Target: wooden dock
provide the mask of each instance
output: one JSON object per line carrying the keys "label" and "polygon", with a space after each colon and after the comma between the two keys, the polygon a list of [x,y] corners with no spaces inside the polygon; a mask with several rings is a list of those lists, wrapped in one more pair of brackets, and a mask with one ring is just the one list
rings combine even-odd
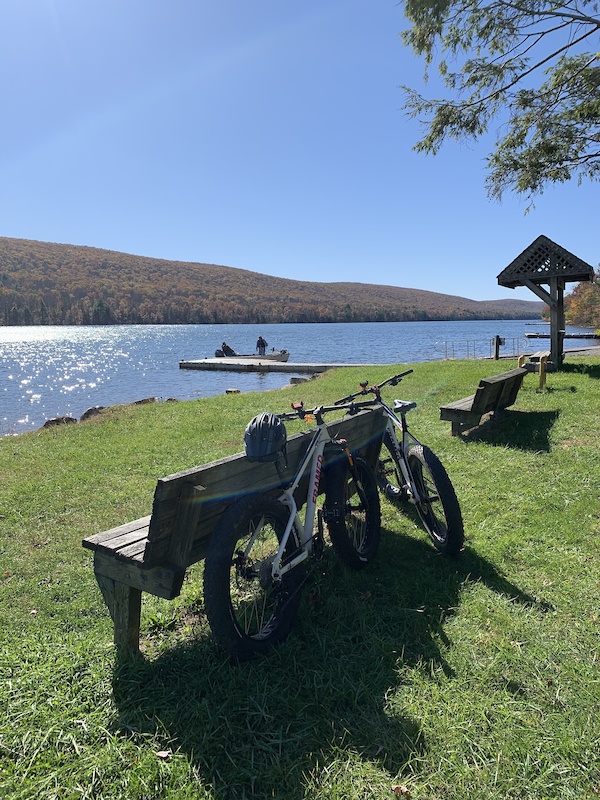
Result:
{"label": "wooden dock", "polygon": [[[593,340],[600,339],[600,335],[595,333],[564,333],[563,331],[559,331],[563,339],[591,339]],[[531,339],[532,338],[540,338],[549,339],[551,334],[542,333],[525,333],[525,338]]]}
{"label": "wooden dock", "polygon": [[258,355],[256,359],[216,358],[210,358],[195,360],[183,360],[179,362],[180,369],[203,370],[217,370],[237,372],[273,372],[296,373],[321,373],[333,368],[348,367],[369,367],[377,365],[363,364],[331,363],[300,363],[292,362],[262,361]]}

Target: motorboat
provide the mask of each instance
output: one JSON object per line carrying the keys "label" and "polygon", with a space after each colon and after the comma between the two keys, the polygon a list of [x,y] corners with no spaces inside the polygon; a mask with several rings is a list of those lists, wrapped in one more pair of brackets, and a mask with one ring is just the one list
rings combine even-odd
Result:
{"label": "motorboat", "polygon": [[290,354],[287,350],[283,349],[279,351],[272,351],[268,352],[263,355],[256,354],[241,354],[225,355],[222,349],[217,349],[215,352],[215,358],[229,358],[235,360],[243,359],[244,360],[270,361],[283,362],[287,362]]}

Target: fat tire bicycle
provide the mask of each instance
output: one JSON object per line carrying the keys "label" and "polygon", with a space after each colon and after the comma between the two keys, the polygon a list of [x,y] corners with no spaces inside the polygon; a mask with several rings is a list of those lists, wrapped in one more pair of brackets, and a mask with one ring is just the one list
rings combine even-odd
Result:
{"label": "fat tire bicycle", "polygon": [[[246,427],[246,454],[249,460],[272,461],[277,472],[277,491],[247,495],[232,503],[222,515],[210,539],[204,570],[204,603],[209,624],[219,645],[236,661],[242,661],[264,652],[287,637],[297,616],[305,574],[305,563],[309,556],[321,557],[324,549],[324,522],[327,526],[331,542],[340,559],[351,568],[361,569],[375,557],[380,539],[380,501],[375,475],[366,460],[351,453],[346,442],[331,435],[324,420],[324,413],[340,410],[343,405],[321,406],[309,411],[300,404],[292,404],[293,411],[281,415],[261,414]],[[316,420],[317,426],[293,478],[289,481],[284,480],[286,435],[283,420],[299,419]],[[309,474],[304,522],[300,517],[295,493],[308,470]],[[320,487],[326,491],[323,509],[316,508]],[[258,439],[248,436],[252,425],[252,436],[258,431]]]}
{"label": "fat tire bicycle", "polygon": [[370,385],[366,382],[360,384],[360,390],[335,402],[344,406],[360,397],[373,394],[376,399],[358,402],[357,409],[366,405],[379,404],[388,418],[376,474],[376,482],[384,496],[400,507],[410,504],[414,505],[424,526],[428,533],[435,548],[446,555],[455,555],[462,550],[464,543],[464,528],[460,506],[452,483],[442,463],[429,447],[425,446],[410,432],[406,414],[417,406],[415,401],[394,400],[393,409],[382,400],[381,389],[387,385],[396,386],[407,375],[413,373],[412,369],[393,376],[377,385]]}

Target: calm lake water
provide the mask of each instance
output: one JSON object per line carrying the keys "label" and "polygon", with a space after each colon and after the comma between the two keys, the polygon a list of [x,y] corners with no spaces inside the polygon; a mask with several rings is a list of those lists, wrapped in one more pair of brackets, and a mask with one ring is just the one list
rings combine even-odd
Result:
{"label": "calm lake water", "polygon": [[[65,415],[79,417],[90,406],[126,403],[147,397],[189,399],[220,394],[231,386],[247,392],[280,388],[288,383],[292,374],[204,372],[179,369],[179,361],[211,357],[224,340],[238,353],[252,353],[259,333],[265,337],[269,346],[290,351],[290,361],[307,362],[383,364],[415,362],[449,358],[491,357],[493,336],[500,335],[507,341],[500,353],[511,355],[542,348],[543,342],[526,343],[525,332],[546,331],[548,326],[531,326],[531,322],[494,320],[465,322],[425,322],[326,324],[151,326],[68,327],[0,327],[0,437],[39,428],[49,418]],[[590,342],[571,340],[568,347],[584,346]],[[571,327],[570,332],[585,332]]]}

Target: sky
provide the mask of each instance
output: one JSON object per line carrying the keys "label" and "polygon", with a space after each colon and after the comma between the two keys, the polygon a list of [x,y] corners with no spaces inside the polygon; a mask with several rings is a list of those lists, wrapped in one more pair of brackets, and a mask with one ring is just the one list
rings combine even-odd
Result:
{"label": "sky", "polygon": [[550,186],[527,214],[528,200],[507,194],[501,203],[487,198],[485,160],[493,143],[447,144],[436,157],[418,154],[412,149],[423,131],[403,110],[402,83],[435,95],[435,86],[423,83],[423,63],[401,44],[400,31],[406,26],[401,3],[391,0],[3,0],[0,4],[0,236],[88,246],[164,259],[218,264],[304,281],[346,281],[417,288],[481,300],[505,298],[538,299],[529,290],[498,287],[496,276],[541,233],[595,267],[598,263],[598,183]]}

